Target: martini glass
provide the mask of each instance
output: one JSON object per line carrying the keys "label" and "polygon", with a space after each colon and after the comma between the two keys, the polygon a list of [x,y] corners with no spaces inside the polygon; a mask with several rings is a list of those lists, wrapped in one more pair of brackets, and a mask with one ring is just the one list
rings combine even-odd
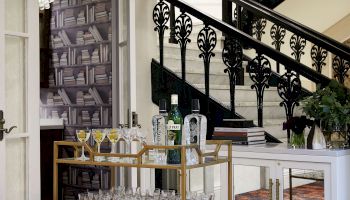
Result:
{"label": "martini glass", "polygon": [[[105,129],[105,131],[109,140],[110,141],[112,145],[111,148],[111,152],[109,153],[116,153],[116,143],[119,141],[120,137],[120,131],[121,133],[120,129],[113,128],[111,129]],[[110,157],[107,159],[111,162],[119,162],[119,158],[115,157]]]}
{"label": "martini glass", "polygon": [[[98,129],[92,129],[92,135],[94,139],[98,146],[98,153],[100,153],[100,149],[101,143],[102,143],[106,136],[106,132],[102,131],[104,130]],[[104,157],[102,156],[95,156],[95,161],[100,162],[104,160]]]}
{"label": "martini glass", "polygon": [[82,143],[83,143],[82,148],[82,153],[81,157],[77,158],[77,160],[85,161],[90,159],[89,158],[85,156],[85,152],[84,145],[86,143],[90,136],[91,132],[90,130],[76,130],[76,135],[78,140]]}

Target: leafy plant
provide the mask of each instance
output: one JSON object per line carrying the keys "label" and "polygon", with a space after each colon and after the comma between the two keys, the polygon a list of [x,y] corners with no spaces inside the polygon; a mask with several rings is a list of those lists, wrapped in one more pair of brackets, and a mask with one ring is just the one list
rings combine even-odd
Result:
{"label": "leafy plant", "polygon": [[350,94],[348,90],[333,79],[326,88],[317,88],[317,91],[310,96],[305,98],[301,101],[303,110],[308,116],[312,117],[316,120],[321,120],[324,125],[328,127],[340,127],[350,123]]}
{"label": "leafy plant", "polygon": [[293,117],[288,120],[287,121],[283,123],[283,130],[284,130],[288,129],[293,131],[295,134],[299,135],[303,133],[306,126],[312,126],[313,122],[312,120],[306,118],[306,116],[302,116],[298,117]]}

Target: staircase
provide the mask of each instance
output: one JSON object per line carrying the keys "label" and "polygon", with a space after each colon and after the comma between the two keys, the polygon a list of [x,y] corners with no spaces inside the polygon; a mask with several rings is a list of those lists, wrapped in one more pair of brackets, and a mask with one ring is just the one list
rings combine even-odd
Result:
{"label": "staircase", "polygon": [[[161,0],[155,8],[153,15],[159,35],[160,61],[158,75],[158,79],[152,77],[153,102],[157,103],[158,98],[167,96],[172,92],[178,92],[185,102],[189,101],[189,97],[202,98],[201,104],[204,109],[203,114],[207,114],[211,121],[212,126],[218,126],[223,118],[227,117],[231,104],[230,89],[235,89],[235,114],[231,116],[255,120],[255,124],[261,123],[268,132],[278,138],[286,138],[287,134],[282,129],[282,122],[291,117],[303,114],[296,106],[303,94],[302,87],[304,83],[312,83],[307,86],[318,84],[322,86],[326,86],[331,79],[321,74],[322,70],[315,70],[318,66],[322,67],[328,54],[324,52],[330,51],[335,55],[331,64],[338,80],[343,83],[345,75],[349,68],[349,62],[350,52],[349,48],[331,39],[250,0],[232,0],[225,2],[227,5],[234,4],[237,9],[247,10],[255,14],[254,18],[255,24],[251,36],[232,26],[205,14],[185,2],[177,0]],[[181,13],[176,13],[174,20],[170,25],[171,30],[181,30],[179,37],[185,41],[189,38],[192,42],[185,45],[186,56],[180,53],[181,45],[168,43],[170,33],[164,31],[172,12],[166,12],[169,8],[163,2],[169,3],[182,10],[182,21],[174,22]],[[223,63],[222,54],[223,49],[228,47],[223,44],[226,38],[222,35],[227,35],[233,38],[237,38],[238,44],[235,48],[240,48],[243,55],[236,51],[229,52],[226,58],[230,60],[229,68]],[[243,66],[243,85],[233,84],[228,74],[224,72],[226,68],[232,70],[238,66]],[[259,34],[268,33],[279,26],[285,31],[277,33],[282,35],[272,37],[272,41],[261,41]],[[271,42],[288,43],[291,53],[281,52],[277,45],[272,45]],[[305,54],[311,56],[313,63],[305,63],[299,58]],[[257,91],[252,87],[253,83],[263,95],[263,99],[257,100]],[[262,111],[257,109],[259,102],[264,113],[259,117],[258,113]],[[186,19],[190,17],[195,19],[191,25]],[[241,17],[236,19],[238,25],[243,23]],[[201,36],[201,47],[198,47],[197,40]],[[183,75],[182,68],[185,68],[186,80]],[[274,75],[275,81],[274,85],[270,83]],[[316,45],[305,47],[308,42]],[[214,109],[223,109],[227,111],[218,112]],[[175,73],[178,77],[174,78],[170,71]],[[248,71],[258,78],[250,77]],[[228,9],[221,13],[231,13]],[[250,49],[242,49],[246,44]],[[226,20],[233,23],[229,16]],[[265,31],[266,23],[270,25]],[[306,54],[304,48],[309,48]],[[247,55],[253,59],[246,59]],[[174,80],[177,85],[171,84]],[[191,88],[182,90],[178,88]],[[216,38],[212,35],[216,32]],[[284,36],[289,37],[283,40]],[[212,53],[216,55],[210,57]],[[280,71],[278,66],[282,66]],[[269,70],[273,71],[273,76]],[[242,60],[241,64],[237,61]]]}
{"label": "staircase", "polygon": [[[222,61],[222,51],[225,38],[220,30],[215,30],[218,37],[218,42],[214,51],[215,57],[211,58],[210,75],[210,92],[211,98],[222,104],[224,106],[230,109],[230,90],[229,75],[223,71],[227,68]],[[277,88],[272,86],[265,90],[264,107],[264,127],[266,132],[270,133],[275,137],[279,139],[284,139],[288,136],[286,130],[282,130],[282,123],[286,121],[286,117],[284,108],[280,106],[281,99],[277,92]],[[203,24],[198,24],[193,26],[193,30],[190,36],[191,42],[187,45],[186,64],[186,80],[201,92],[205,93],[203,60],[198,56],[201,52],[198,48],[196,41],[198,41],[196,37],[203,26]],[[238,113],[246,119],[253,120],[256,125],[258,122],[256,91],[250,87],[253,83],[245,69],[248,62],[246,60],[243,64],[244,74],[244,85],[240,85],[236,86],[235,101],[236,99],[236,112]],[[181,78],[181,54],[178,44],[166,43],[164,46],[164,65],[170,70],[176,73]],[[299,109],[295,111],[295,116],[300,116],[303,112]],[[169,34],[166,34],[165,41],[169,41]]]}

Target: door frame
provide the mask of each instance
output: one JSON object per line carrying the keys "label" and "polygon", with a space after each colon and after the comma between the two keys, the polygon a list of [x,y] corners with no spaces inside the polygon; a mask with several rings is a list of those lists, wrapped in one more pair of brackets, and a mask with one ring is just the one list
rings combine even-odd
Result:
{"label": "door frame", "polygon": [[[25,139],[26,143],[26,192],[26,199],[31,200],[39,200],[41,195],[40,182],[40,119],[39,115],[40,89],[40,63],[39,54],[40,50],[39,39],[39,10],[38,1],[34,0],[26,0],[26,18],[25,16],[26,33],[21,32],[5,31],[5,23],[6,17],[2,17],[0,20],[0,74],[5,74],[5,36],[11,36],[24,38],[27,49],[25,53],[26,80],[27,80],[26,89],[26,125],[27,132],[25,133],[12,134],[5,136],[3,141],[0,144],[0,156],[1,160],[0,165],[0,199],[6,199],[6,162],[6,144],[6,140],[17,139]],[[5,115],[6,114],[5,101],[5,80],[2,76],[0,79],[0,109],[4,110]],[[5,13],[5,0],[0,0],[0,13]],[[4,124],[8,128],[11,124]]]}

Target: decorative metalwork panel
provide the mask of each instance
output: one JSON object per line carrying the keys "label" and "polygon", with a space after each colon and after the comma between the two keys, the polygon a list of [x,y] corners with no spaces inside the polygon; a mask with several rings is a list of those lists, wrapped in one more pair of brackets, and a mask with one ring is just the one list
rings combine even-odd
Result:
{"label": "decorative metalwork panel", "polygon": [[258,40],[261,41],[262,35],[266,33],[265,32],[264,30],[266,26],[267,21],[265,20],[267,19],[257,17],[254,19],[253,26],[252,34],[255,35]]}
{"label": "decorative metalwork panel", "polygon": [[156,25],[157,26],[153,29],[158,32],[159,38],[160,48],[160,63],[163,67],[163,53],[164,33],[167,28],[168,30],[168,26],[166,25],[169,20],[170,16],[169,15],[169,6],[162,0],[160,0],[155,6],[153,10],[153,20]]}
{"label": "decorative metalwork panel", "polygon": [[285,43],[284,42],[283,40],[286,34],[286,29],[278,25],[274,24],[271,28],[270,33],[270,35],[273,40],[272,45],[274,45],[276,50],[280,51],[281,45]]}
{"label": "decorative metalwork panel", "polygon": [[238,74],[242,69],[242,63],[243,51],[241,46],[239,42],[236,40],[232,38],[226,38],[224,43],[223,54],[222,52],[222,57],[224,64],[228,67],[223,72],[228,73],[230,82],[230,91],[231,109],[232,117],[235,116],[235,94],[236,78]]}
{"label": "decorative metalwork panel", "polygon": [[205,93],[207,97],[207,111],[209,111],[209,77],[210,61],[211,57],[213,57],[216,55],[211,51],[213,51],[216,45],[217,41],[217,36],[215,30],[210,27],[206,24],[201,30],[198,35],[197,39],[197,43],[198,47],[202,53],[198,57],[203,58],[205,71]]}
{"label": "decorative metalwork panel", "polygon": [[182,74],[182,78],[185,82],[186,78],[186,49],[187,43],[191,42],[191,39],[190,41],[189,37],[192,31],[192,20],[187,14],[183,13],[176,19],[175,24],[175,33],[176,39],[180,46],[181,52],[181,58]]}
{"label": "decorative metalwork panel", "polygon": [[332,66],[334,71],[334,76],[339,82],[343,84],[345,80],[348,76],[347,72],[348,72],[350,68],[350,64],[348,60],[342,59],[338,56],[334,57]]}
{"label": "decorative metalwork panel", "polygon": [[280,77],[277,87],[278,93],[281,98],[282,98],[282,103],[281,101],[280,106],[284,106],[286,113],[286,117],[292,117],[295,106],[299,106],[299,100],[301,92],[301,82],[298,76],[295,72],[291,71],[287,71],[285,74]]}
{"label": "decorative metalwork panel", "polygon": [[316,45],[313,45],[311,51],[311,57],[313,61],[313,62],[312,66],[315,67],[317,72],[322,73],[322,67],[326,65],[326,63],[324,62],[327,56],[328,52],[324,49],[323,48]]}
{"label": "decorative metalwork panel", "polygon": [[263,56],[263,55],[259,54],[258,56],[249,62],[247,67],[249,72],[249,75],[251,79],[254,83],[251,87],[251,88],[256,90],[257,95],[258,117],[258,125],[263,128],[263,100],[265,88],[269,88],[268,81],[271,75],[271,65],[268,59]]}
{"label": "decorative metalwork panel", "polygon": [[303,51],[306,45],[306,41],[305,39],[301,37],[296,35],[297,34],[293,34],[290,40],[290,46],[293,51],[294,52],[290,55],[294,56],[295,60],[299,62],[300,62],[301,58],[301,56],[305,54]]}

